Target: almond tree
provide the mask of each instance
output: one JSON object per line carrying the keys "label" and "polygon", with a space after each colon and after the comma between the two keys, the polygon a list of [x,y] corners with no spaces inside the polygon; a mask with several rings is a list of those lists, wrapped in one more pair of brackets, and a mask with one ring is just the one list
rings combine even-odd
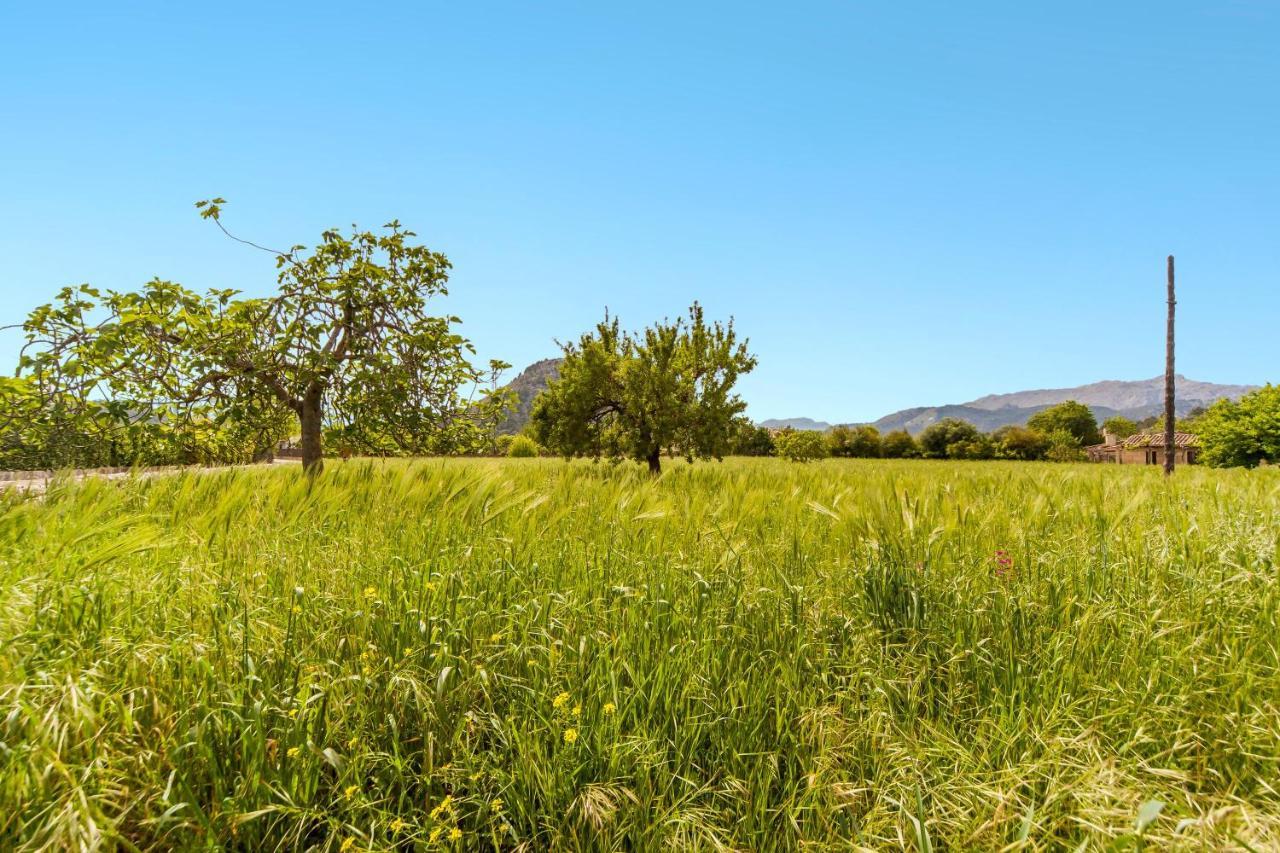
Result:
{"label": "almond tree", "polygon": [[738,342],[732,322],[706,324],[701,306],[694,303],[685,319],[655,324],[637,336],[621,331],[618,320],[607,318],[576,344],[563,345],[564,357],[558,376],[535,401],[531,422],[535,437],[545,448],[565,456],[628,458],[647,463],[650,473],[660,474],[662,452],[693,458],[720,458],[727,452],[736,417],[746,405],[732,390],[737,378],[753,369],[757,359],[748,353],[746,341]]}

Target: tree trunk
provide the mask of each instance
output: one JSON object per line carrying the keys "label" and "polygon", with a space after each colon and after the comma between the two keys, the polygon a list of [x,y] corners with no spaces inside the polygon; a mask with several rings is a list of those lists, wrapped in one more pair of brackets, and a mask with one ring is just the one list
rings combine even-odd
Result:
{"label": "tree trunk", "polygon": [[1174,257],[1170,255],[1167,262],[1167,325],[1165,391],[1165,449],[1164,472],[1166,476],[1172,474],[1174,470],[1175,436],[1175,367],[1174,354],[1175,302],[1174,279]]}
{"label": "tree trunk", "polygon": [[656,448],[651,450],[647,457],[648,468],[651,475],[657,475],[661,473],[660,450]]}
{"label": "tree trunk", "polygon": [[301,427],[301,445],[303,470],[310,474],[315,475],[320,473],[323,467],[321,435],[322,425],[322,389],[317,385],[313,385],[308,388],[303,397],[299,411]]}

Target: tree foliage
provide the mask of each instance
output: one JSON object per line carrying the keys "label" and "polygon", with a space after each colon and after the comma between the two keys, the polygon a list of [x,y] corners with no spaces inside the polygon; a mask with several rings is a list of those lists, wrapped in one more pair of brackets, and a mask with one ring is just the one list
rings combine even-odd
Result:
{"label": "tree foliage", "polygon": [[866,425],[852,427],[839,424],[826,433],[831,456],[854,458],[878,458],[881,454],[881,437],[879,431],[874,426]]}
{"label": "tree foliage", "polygon": [[956,418],[945,418],[926,428],[919,437],[919,444],[925,458],[940,459],[952,457],[951,445],[957,445],[957,449],[979,440],[981,434],[973,424]]}
{"label": "tree foliage", "polygon": [[[312,252],[301,246],[275,252],[278,292],[267,298],[240,298],[236,290],[215,289],[201,295],[170,281],[152,280],[139,292],[101,292],[88,287],[64,290],[56,302],[36,310],[25,325],[28,341],[18,372],[31,376],[47,399],[69,398],[86,410],[100,405],[116,423],[147,421],[188,424],[203,420],[218,424],[276,422],[282,409],[297,417],[305,467],[319,469],[324,427],[337,428],[352,448],[385,452],[390,448],[417,453],[465,450],[482,439],[502,415],[505,399],[482,390],[486,381],[492,388],[504,363],[492,361],[486,373],[470,365],[471,345],[454,330],[457,317],[429,315],[426,304],[432,296],[445,294],[450,264],[443,255],[411,242],[415,235],[393,220],[379,234],[354,228],[348,237],[329,229]],[[221,222],[222,198],[196,205],[231,238]]]}
{"label": "tree foliage", "polygon": [[660,473],[662,453],[694,458],[720,458],[729,450],[735,417],[745,410],[745,403],[732,391],[738,378],[757,365],[745,341],[739,342],[732,322],[707,324],[701,306],[694,302],[685,318],[657,323],[637,335],[622,331],[617,318],[607,318],[577,342],[563,345],[564,357],[558,376],[535,401],[531,422],[538,443],[560,455],[635,459],[646,462],[651,472]]}
{"label": "tree foliage", "polygon": [[1198,417],[1196,425],[1203,448],[1201,458],[1204,463],[1218,467],[1254,467],[1260,464],[1274,464],[1280,461],[1280,387],[1269,384],[1243,396],[1237,401],[1226,399],[1217,401]]}
{"label": "tree foliage", "polygon": [[800,430],[788,429],[780,432],[775,438],[775,445],[779,456],[794,462],[807,462],[826,457],[829,452],[829,447],[825,434],[812,430]]}
{"label": "tree foliage", "polygon": [[913,436],[904,429],[888,432],[881,438],[881,455],[885,458],[914,458],[919,456],[921,452],[919,445]]}
{"label": "tree foliage", "polygon": [[774,456],[775,448],[772,434],[768,428],[758,426],[745,416],[738,416],[733,419],[728,454],[738,456]]}
{"label": "tree foliage", "polygon": [[1027,426],[1049,435],[1063,430],[1076,438],[1079,447],[1101,443],[1096,420],[1088,406],[1072,400],[1068,400],[1040,411],[1030,417]]}
{"label": "tree foliage", "polygon": [[1121,439],[1127,438],[1137,433],[1139,429],[1138,425],[1132,420],[1124,416],[1116,415],[1105,420],[1102,425],[1103,430]]}
{"label": "tree foliage", "polygon": [[1014,425],[1006,425],[996,430],[991,436],[997,458],[1014,460],[1031,461],[1044,459],[1050,447],[1050,440],[1044,433],[1032,428]]}

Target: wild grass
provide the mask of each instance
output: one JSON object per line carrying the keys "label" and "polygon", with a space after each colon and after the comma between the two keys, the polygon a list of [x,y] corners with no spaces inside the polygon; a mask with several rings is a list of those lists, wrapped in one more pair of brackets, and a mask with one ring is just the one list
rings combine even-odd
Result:
{"label": "wild grass", "polygon": [[1280,588],[1277,576],[1280,480],[1273,471],[1181,470],[1170,484],[1150,469],[1029,464],[747,460],[674,467],[656,480],[633,468],[538,460],[334,464],[314,485],[289,469],[246,469],[110,482],[57,483],[43,496],[0,495],[0,849],[416,850],[421,849],[1071,849],[1280,847]]}

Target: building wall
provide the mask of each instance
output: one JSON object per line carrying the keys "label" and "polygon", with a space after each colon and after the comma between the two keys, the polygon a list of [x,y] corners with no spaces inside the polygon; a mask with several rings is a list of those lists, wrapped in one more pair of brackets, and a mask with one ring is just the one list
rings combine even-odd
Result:
{"label": "building wall", "polygon": [[[1150,464],[1163,466],[1165,457],[1164,447],[1157,448],[1127,448],[1120,451],[1120,463],[1125,464]],[[1174,455],[1175,465],[1195,464],[1195,452],[1193,448],[1191,460],[1188,460],[1188,448],[1175,448]]]}

